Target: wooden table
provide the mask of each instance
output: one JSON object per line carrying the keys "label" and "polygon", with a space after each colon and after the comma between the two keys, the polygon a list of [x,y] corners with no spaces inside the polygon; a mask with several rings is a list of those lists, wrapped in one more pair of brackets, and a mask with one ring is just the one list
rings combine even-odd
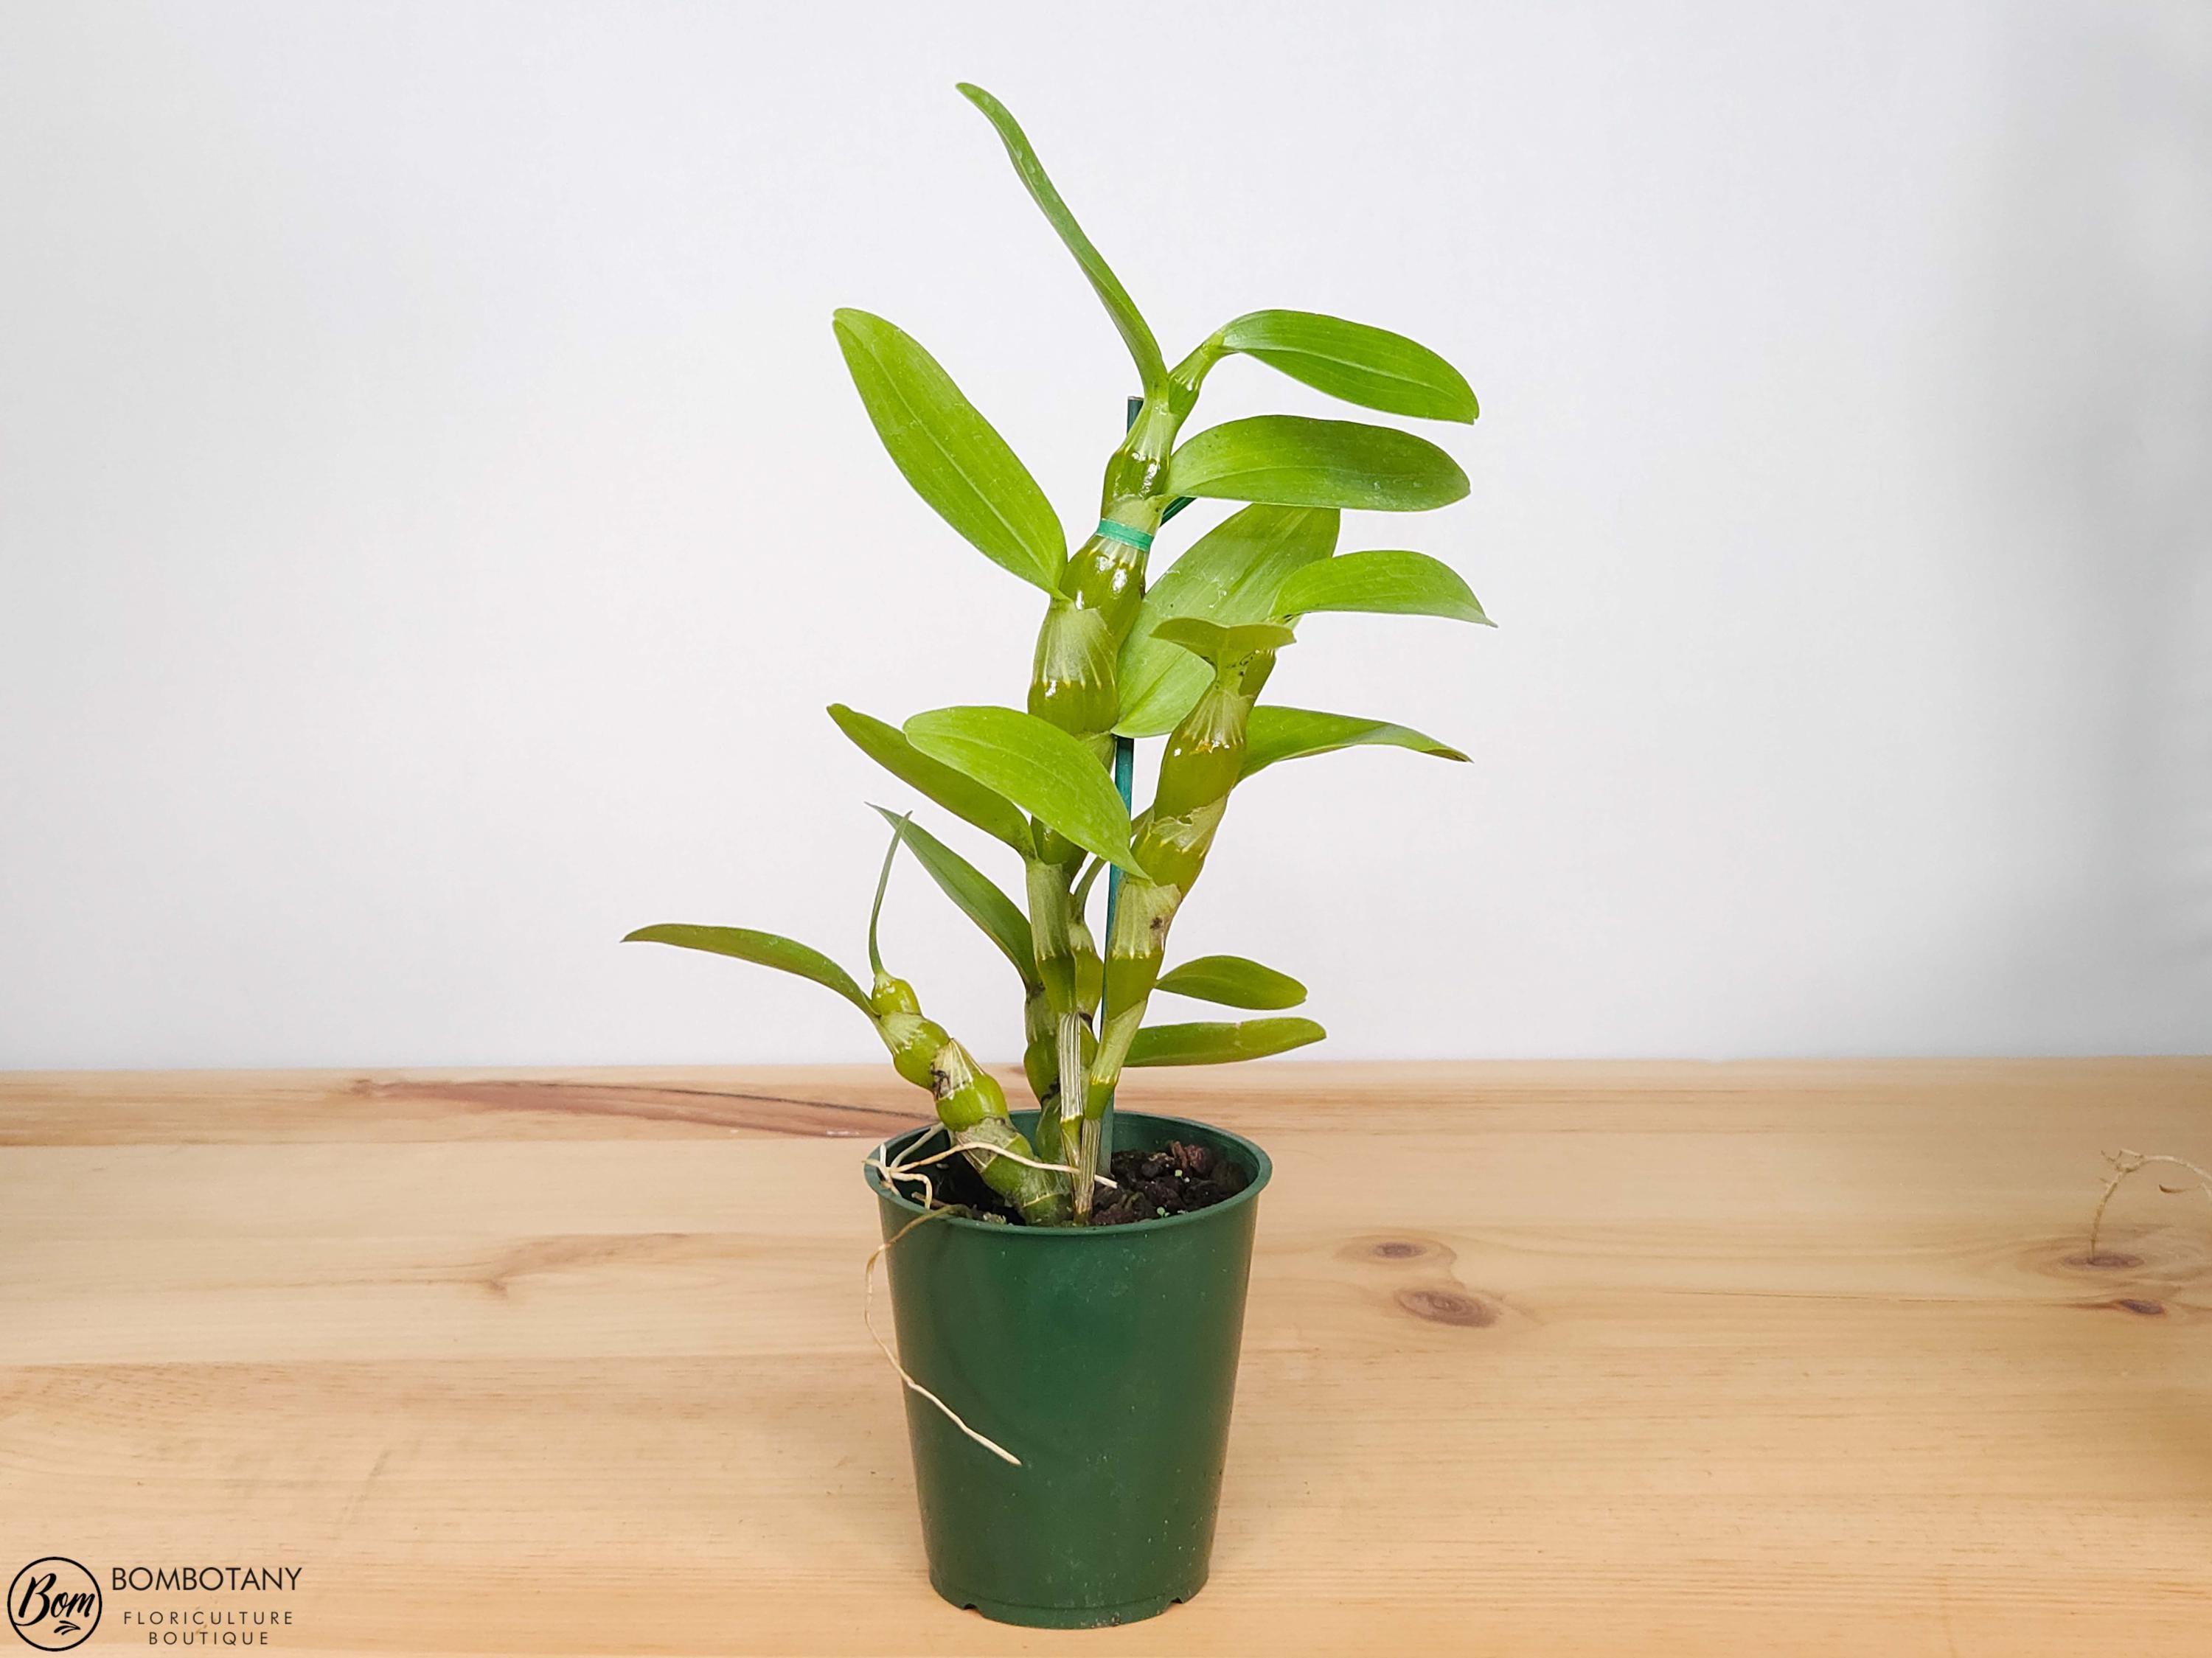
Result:
{"label": "wooden table", "polygon": [[[289,1609],[271,1650],[439,1652],[1851,1654],[2212,1653],[2212,1204],[2139,1175],[2112,1206],[2099,1258],[2085,1244],[2108,1152],[2123,1145],[2212,1159],[2212,1061],[1269,1067],[1137,1082],[1131,1102],[1187,1110],[1259,1137],[1273,1151],[1213,1581],[1199,1600],[1146,1625],[1074,1637],[1006,1630],[938,1603],[925,1586],[897,1386],[861,1330],[861,1268],[875,1221],[857,1172],[865,1146],[914,1119],[917,1095],[877,1071],[0,1076],[0,1573],[51,1553],[86,1562],[110,1591],[88,1651],[149,1643],[140,1616],[196,1606]],[[298,1566],[296,1589],[216,1594],[112,1590],[115,1567]]]}

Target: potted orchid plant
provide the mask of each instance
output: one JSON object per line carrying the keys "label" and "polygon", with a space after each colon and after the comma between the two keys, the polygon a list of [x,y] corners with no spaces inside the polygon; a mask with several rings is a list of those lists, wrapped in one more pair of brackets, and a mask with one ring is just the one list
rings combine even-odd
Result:
{"label": "potted orchid plant", "polygon": [[[807,978],[848,1001],[879,1035],[898,1074],[931,1096],[935,1121],[879,1148],[866,1169],[884,1229],[932,1580],[946,1598],[1005,1620],[1066,1628],[1145,1617],[1196,1592],[1207,1570],[1265,1153],[1243,1137],[1181,1120],[1115,1110],[1125,1070],[1260,1059],[1320,1040],[1296,978],[1245,957],[1213,954],[1170,965],[1170,941],[1233,799],[1267,768],[1358,744],[1388,744],[1456,761],[1465,755],[1402,724],[1267,701],[1272,671],[1316,616],[1356,610],[1488,622],[1462,577],[1429,554],[1397,548],[1339,551],[1344,511],[1425,512],[1462,499],[1468,479],[1443,448],[1396,426],[1273,414],[1188,430],[1208,377],[1231,357],[1249,358],[1344,402],[1411,420],[1472,422],[1478,404],[1462,375],[1436,353],[1395,332],[1304,311],[1257,310],[1227,322],[1171,364],[1126,289],[1070,212],[1011,114],[987,92],[963,85],[1120,332],[1137,374],[1125,435],[1106,460],[1096,525],[1072,549],[1051,501],[1008,444],[918,342],[878,315],[837,311],[836,340],[889,457],[929,507],[1002,571],[1037,588],[1043,610],[1019,704],[930,708],[896,723],[838,704],[829,712],[841,732],[915,797],[915,808],[893,813],[867,936],[868,980],[799,941],[751,928],[666,923],[629,937],[739,958]],[[902,854],[1003,953],[1018,981],[1025,1107],[884,963],[876,920]],[[1018,878],[1002,885],[920,821],[929,808],[976,830]],[[1238,505],[1161,569],[1159,537],[1183,507],[1202,501]],[[1258,1017],[1188,1022],[1155,1018],[1158,998],[1194,998]],[[1160,741],[1151,799],[1133,809],[1135,745]]]}

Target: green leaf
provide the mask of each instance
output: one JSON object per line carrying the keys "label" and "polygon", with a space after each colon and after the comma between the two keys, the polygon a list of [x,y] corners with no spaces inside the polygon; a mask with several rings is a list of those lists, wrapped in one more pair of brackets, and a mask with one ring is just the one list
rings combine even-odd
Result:
{"label": "green leaf", "polygon": [[1159,977],[1154,989],[1231,1006],[1258,1010],[1278,1010],[1297,1006],[1306,999],[1306,987],[1293,978],[1248,958],[1230,955],[1217,955],[1192,959]]}
{"label": "green leaf", "polygon": [[920,752],[899,729],[842,704],[832,704],[827,711],[843,732],[870,757],[929,799],[1029,857],[1034,848],[1029,823],[1020,807],[970,777]]}
{"label": "green leaf", "polygon": [[1073,913],[1077,917],[1083,917],[1087,910],[1088,896],[1100,873],[1109,866],[1104,860],[1094,857],[1088,859],[1081,876],[1075,884],[1072,892]]}
{"label": "green leaf", "polygon": [[951,525],[993,562],[1049,592],[1055,587],[1066,552],[1064,530],[1040,487],[1006,443],[923,348],[894,325],[864,312],[845,308],[835,313],[835,331],[849,370],[874,426],[898,469],[921,496]]}
{"label": "green leaf", "polygon": [[833,960],[806,945],[780,935],[744,928],[678,924],[660,924],[639,929],[625,936],[623,942],[654,942],[738,958],[803,977],[835,991],[873,1018],[874,1014],[865,994],[848,974]]}
{"label": "green leaf", "polygon": [[998,886],[957,853],[908,819],[879,806],[875,809],[896,827],[904,844],[946,896],[983,932],[1011,962],[1030,990],[1042,988],[1035,958],[1032,930],[1019,908]]}
{"label": "green leaf", "polygon": [[1110,775],[1088,745],[1046,721],[1020,710],[988,706],[947,708],[915,715],[906,722],[905,734],[915,748],[1012,801],[1084,849],[1133,873],[1143,874],[1129,844],[1129,817]]}
{"label": "green leaf", "polygon": [[1440,355],[1407,337],[1382,329],[1322,314],[1288,310],[1265,310],[1237,318],[1218,337],[1225,349],[1250,355],[1304,384],[1354,404],[1403,416],[1472,423],[1480,413],[1476,398],[1463,376]]}
{"label": "green leaf", "polygon": [[1326,1033],[1317,1023],[1304,1017],[1277,1017],[1232,1023],[1196,1023],[1141,1028],[1133,1040],[1125,1065],[1130,1067],[1219,1064],[1264,1058],[1322,1040]]}
{"label": "green leaf", "polygon": [[1271,623],[1246,623],[1227,628],[1196,617],[1175,617],[1158,623],[1152,635],[1216,665],[1261,651],[1279,650],[1296,642],[1296,635],[1290,627]]}
{"label": "green leaf", "polygon": [[1289,416],[1263,416],[1227,422],[1199,433],[1174,452],[1163,493],[1288,505],[1384,511],[1418,511],[1442,507],[1467,496],[1469,481],[1451,456],[1425,440],[1390,428]]}
{"label": "green leaf", "polygon": [[869,917],[866,938],[870,966],[876,981],[880,982],[885,976],[885,968],[880,953],[879,937],[880,916],[897,853],[903,841],[899,829],[903,820],[894,818],[893,833],[883,860]]}
{"label": "green leaf", "polygon": [[1316,611],[1364,612],[1442,616],[1488,626],[1492,624],[1463,579],[1445,563],[1417,551],[1387,550],[1351,553],[1313,564],[1296,572],[1279,592],[1277,604],[1280,615],[1297,616]]}
{"label": "green leaf", "polygon": [[1153,737],[1170,732],[1195,703],[1212,676],[1184,650],[1153,636],[1159,623],[1176,616],[1193,616],[1228,626],[1267,621],[1276,614],[1276,594],[1291,573],[1329,556],[1337,540],[1340,516],[1333,509],[1260,506],[1242,508],[1188,548],[1149,589],[1117,664],[1121,699],[1120,735]]}
{"label": "green leaf", "polygon": [[1468,756],[1409,727],[1375,720],[1265,704],[1252,710],[1248,726],[1246,756],[1241,776],[1246,778],[1278,762],[1313,756],[1356,745],[1394,745],[1445,759],[1465,762]]}
{"label": "green leaf", "polygon": [[1076,221],[1047,174],[1018,124],[998,100],[981,88],[963,82],[957,88],[991,121],[1026,190],[1084,271],[1127,345],[1147,396],[1164,388],[1166,367],[1155,337],[1121,283]]}

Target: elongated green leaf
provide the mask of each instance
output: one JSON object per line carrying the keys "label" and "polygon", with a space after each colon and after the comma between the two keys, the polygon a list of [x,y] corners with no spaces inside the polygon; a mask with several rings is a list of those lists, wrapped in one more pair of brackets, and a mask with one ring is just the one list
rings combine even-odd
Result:
{"label": "elongated green leaf", "polygon": [[1297,1006],[1306,999],[1307,987],[1298,981],[1255,961],[1233,955],[1213,955],[1189,960],[1158,978],[1155,989],[1236,1007],[1257,1010],[1279,1010]]}
{"label": "elongated green leaf", "polygon": [[633,931],[623,941],[653,942],[726,956],[769,967],[812,981],[838,993],[874,1018],[867,999],[852,977],[833,960],[806,945],[780,935],[745,928],[680,924],[659,924]]}
{"label": "elongated green leaf", "polygon": [[1021,710],[988,706],[948,708],[915,715],[906,722],[905,734],[916,749],[1000,794],[1085,849],[1133,873],[1143,874],[1129,845],[1129,817],[1109,774],[1090,748],[1058,727]]}
{"label": "elongated green leaf", "polygon": [[832,704],[827,711],[843,732],[870,757],[929,799],[1027,856],[1033,851],[1030,824],[1018,805],[961,772],[929,757],[914,747],[898,728],[841,704]]}
{"label": "elongated green leaf", "polygon": [[1066,556],[1065,532],[1044,494],[1012,449],[924,349],[894,325],[864,312],[845,308],[834,314],[838,343],[872,421],[895,463],[914,489],[952,527],[994,562],[1049,592],[1054,588]]}
{"label": "elongated green leaf", "polygon": [[1333,509],[1261,506],[1242,508],[1188,548],[1149,589],[1119,659],[1121,717],[1115,730],[1123,736],[1146,737],[1168,733],[1190,709],[1212,678],[1206,668],[1182,649],[1153,636],[1158,623],[1174,616],[1194,616],[1227,626],[1266,621],[1276,614],[1276,594],[1291,573],[1330,555],[1337,539],[1340,516]]}
{"label": "elongated green leaf", "polygon": [[1460,500],[1468,493],[1468,481],[1453,458],[1425,440],[1387,427],[1287,416],[1266,416],[1231,422],[1198,433],[1171,456],[1166,493],[1297,506],[1387,511],[1428,510]]}
{"label": "elongated green leaf", "polygon": [[947,897],[994,942],[1022,976],[1026,988],[1041,988],[1035,958],[1031,927],[1019,908],[994,884],[960,854],[908,819],[878,806],[877,810],[897,829],[902,841]]}
{"label": "elongated green leaf", "polygon": [[899,849],[903,839],[898,832],[904,818],[894,818],[892,837],[883,859],[870,913],[866,936],[869,963],[875,981],[879,982],[885,977],[885,967],[881,955],[879,932],[881,914]]}
{"label": "elongated green leaf", "polygon": [[1247,314],[1229,324],[1218,336],[1225,349],[1253,356],[1294,379],[1345,401],[1401,416],[1469,423],[1478,418],[1478,401],[1463,376],[1441,356],[1403,335],[1323,314],[1287,310],[1267,310]]}
{"label": "elongated green leaf", "polygon": [[957,88],[992,123],[1025,188],[1082,269],[1124,340],[1147,395],[1159,391],[1167,380],[1164,359],[1152,331],[1116,276],[1078,223],[1046,173],[1018,122],[997,99],[981,88],[963,82]]}
{"label": "elongated green leaf", "polygon": [[1254,623],[1224,628],[1215,623],[1195,617],[1174,617],[1158,623],[1153,636],[1217,665],[1262,650],[1279,650],[1297,641],[1292,629],[1278,623]]}
{"label": "elongated green leaf", "polygon": [[1196,1023],[1141,1028],[1133,1038],[1125,1064],[1128,1066],[1188,1066],[1235,1062],[1267,1057],[1322,1040],[1327,1033],[1311,1019],[1292,1017],[1230,1023]]}
{"label": "elongated green leaf", "polygon": [[1104,860],[1093,857],[1088,860],[1080,878],[1076,881],[1072,892],[1073,914],[1079,918],[1086,914],[1089,894],[1098,877],[1109,866]]}
{"label": "elongated green leaf", "polygon": [[1465,762],[1468,756],[1409,727],[1376,720],[1263,704],[1252,711],[1248,726],[1246,756],[1241,775],[1246,778],[1278,762],[1325,753],[1355,745],[1392,745],[1449,760]]}
{"label": "elongated green leaf", "polygon": [[1494,626],[1462,578],[1449,567],[1427,555],[1407,550],[1384,550],[1347,554],[1308,566],[1285,581],[1276,600],[1280,615],[1295,616],[1318,611],[1362,612],[1433,616]]}

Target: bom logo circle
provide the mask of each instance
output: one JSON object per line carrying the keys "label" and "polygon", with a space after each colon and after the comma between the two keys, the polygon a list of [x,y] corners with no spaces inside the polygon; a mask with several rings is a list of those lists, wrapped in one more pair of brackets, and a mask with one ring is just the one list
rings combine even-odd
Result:
{"label": "bom logo circle", "polygon": [[69,1650],[82,1643],[99,1624],[102,1600],[96,1578],[81,1564],[64,1557],[48,1557],[33,1562],[17,1573],[8,1591],[7,1607],[10,1625],[20,1638],[33,1648],[51,1653]]}

